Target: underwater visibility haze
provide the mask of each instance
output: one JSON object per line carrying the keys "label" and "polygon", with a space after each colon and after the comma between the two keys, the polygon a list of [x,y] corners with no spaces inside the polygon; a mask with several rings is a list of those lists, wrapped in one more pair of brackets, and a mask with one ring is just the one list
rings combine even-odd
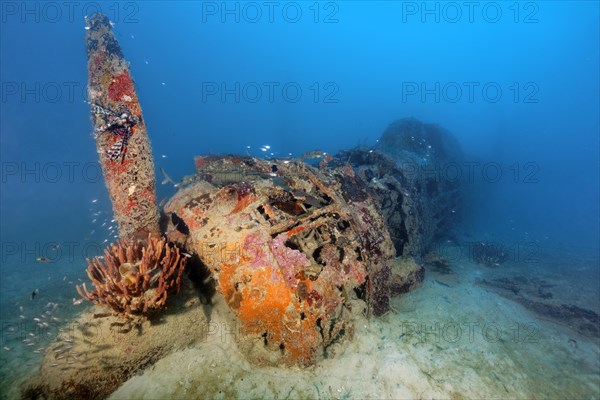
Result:
{"label": "underwater visibility haze", "polygon": [[211,1],[35,2],[0,2],[0,257],[0,399],[19,398],[466,398],[600,398],[600,26],[600,6],[595,1],[455,2],[419,1],[215,2]]}

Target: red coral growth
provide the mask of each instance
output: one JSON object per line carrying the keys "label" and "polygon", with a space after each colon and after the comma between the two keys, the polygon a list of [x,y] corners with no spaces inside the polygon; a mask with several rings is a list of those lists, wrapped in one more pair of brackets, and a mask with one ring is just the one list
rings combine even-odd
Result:
{"label": "red coral growth", "polygon": [[127,206],[127,214],[129,215],[131,211],[137,204],[135,201],[129,201],[128,205]]}
{"label": "red coral growth", "polygon": [[85,283],[81,287],[76,286],[77,290],[82,297],[99,305],[103,305],[111,308],[119,314],[130,315],[145,315],[158,311],[164,307],[168,296],[179,292],[181,285],[181,279],[187,259],[181,256],[178,248],[169,244],[164,238],[149,236],[147,241],[134,241],[112,244],[105,251],[103,260],[97,257],[92,260],[87,259],[88,265],[87,273],[96,288],[91,293],[87,289]]}
{"label": "red coral growth", "polygon": [[108,89],[109,96],[111,100],[116,101],[122,101],[124,95],[130,96],[132,99],[135,98],[135,93],[133,84],[132,80],[128,71],[124,71],[121,75],[115,76]]}
{"label": "red coral growth", "polygon": [[115,178],[112,178],[128,173],[126,172],[133,168],[131,160],[125,157],[121,162],[113,162],[107,159],[106,160],[102,160],[104,168],[107,172],[107,177],[105,179],[109,185]]}

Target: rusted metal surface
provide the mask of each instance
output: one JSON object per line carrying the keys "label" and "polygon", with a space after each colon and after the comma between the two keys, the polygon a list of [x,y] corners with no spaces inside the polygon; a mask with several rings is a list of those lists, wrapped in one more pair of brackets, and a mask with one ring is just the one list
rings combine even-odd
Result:
{"label": "rusted metal surface", "polygon": [[[325,356],[330,346],[352,335],[355,315],[381,314],[387,311],[390,293],[389,281],[394,249],[377,206],[361,182],[341,169],[330,169],[324,173],[297,160],[270,161],[246,157],[200,157],[195,160],[200,173],[186,179],[184,185],[165,206],[165,211],[170,217],[170,237],[196,252],[211,271],[221,292],[244,326],[244,333],[256,336],[270,353],[257,351],[248,355],[259,362],[309,365]],[[342,187],[352,187],[352,191],[343,191]]]}
{"label": "rusted metal surface", "polygon": [[142,115],[142,111],[134,87],[128,65],[114,36],[108,18],[100,14],[96,14],[86,20],[86,34],[88,65],[88,92],[97,150],[105,181],[113,207],[114,215],[118,223],[120,237],[126,239],[135,238],[146,238],[149,233],[158,234],[158,208],[156,202],[154,167],[150,143]]}
{"label": "rusted metal surface", "polygon": [[463,153],[453,135],[437,125],[425,124],[413,118],[407,118],[392,123],[382,135],[375,148],[357,148],[339,153],[330,165],[351,164],[357,176],[366,186],[379,204],[398,256],[422,256],[429,251],[435,240],[447,233],[460,218],[461,210],[461,187],[465,177],[463,173],[465,168]]}
{"label": "rusted metal surface", "polygon": [[[460,154],[448,132],[425,127],[417,120],[404,120],[392,126],[382,138],[384,144],[375,149],[359,148],[322,159],[318,168],[307,165],[303,159],[269,160],[235,156],[202,156],[194,159],[198,174],[185,178],[181,188],[164,208],[170,222],[170,238],[198,254],[215,277],[217,290],[222,293],[243,324],[245,334],[257,337],[271,353],[248,349],[245,354],[260,362],[309,365],[327,355],[329,347],[349,337],[356,317],[361,314],[379,316],[389,311],[390,296],[401,294],[420,286],[424,276],[424,269],[406,256],[421,256],[448,227],[459,201],[459,182],[446,182],[436,177],[423,179],[418,169],[449,160]],[[406,147],[406,140],[419,142],[414,148]]]}

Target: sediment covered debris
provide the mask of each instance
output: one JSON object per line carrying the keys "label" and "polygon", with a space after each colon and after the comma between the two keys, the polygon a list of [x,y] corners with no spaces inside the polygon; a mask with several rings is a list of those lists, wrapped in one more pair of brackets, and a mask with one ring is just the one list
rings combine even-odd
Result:
{"label": "sediment covered debris", "polygon": [[391,123],[379,140],[375,148],[359,147],[348,151],[342,151],[336,155],[337,165],[350,164],[355,171],[357,177],[365,183],[379,204],[398,256],[422,256],[427,253],[434,242],[445,234],[459,218],[461,209],[461,191],[463,179],[464,156],[455,138],[451,133],[436,125],[423,123],[413,118],[407,118]]}
{"label": "sediment covered debris", "polygon": [[594,310],[560,302],[556,297],[560,297],[561,289],[550,283],[540,279],[521,276],[503,277],[493,279],[481,279],[477,281],[478,285],[491,289],[500,295],[516,302],[543,318],[555,321],[568,327],[582,335],[595,339],[600,339],[600,315]]}
{"label": "sediment covered debris", "polygon": [[333,345],[351,336],[356,315],[382,315],[389,308],[391,265],[395,252],[377,205],[360,180],[353,181],[353,191],[343,191],[344,179],[353,179],[340,170],[320,171],[298,160],[269,160],[232,156],[196,158],[199,174],[185,179],[183,186],[165,206],[165,213],[169,216],[171,239],[196,252],[212,272],[217,287],[244,325],[246,334],[255,337],[261,345],[247,350],[248,356],[258,362],[309,365],[324,357]]}
{"label": "sediment covered debris", "polygon": [[[212,273],[218,291],[223,294],[246,328],[245,333],[261,345],[246,349],[247,356],[261,363],[312,364],[331,353],[330,348],[351,336],[354,321],[358,315],[382,315],[388,311],[390,297],[417,288],[423,280],[424,269],[409,258],[423,255],[433,241],[444,233],[455,218],[460,199],[460,182],[443,180],[436,177],[425,179],[417,173],[423,162],[433,164],[462,157],[449,132],[409,119],[392,125],[381,139],[386,145],[381,149],[357,148],[320,161],[318,169],[298,159],[267,160],[237,156],[200,156],[194,159],[198,174],[184,178],[181,188],[165,206],[168,238],[196,253]],[[427,154],[397,150],[394,146],[404,146],[403,140],[416,135],[419,130],[424,132],[419,139]],[[394,256],[403,256],[402,261],[396,262]]]}

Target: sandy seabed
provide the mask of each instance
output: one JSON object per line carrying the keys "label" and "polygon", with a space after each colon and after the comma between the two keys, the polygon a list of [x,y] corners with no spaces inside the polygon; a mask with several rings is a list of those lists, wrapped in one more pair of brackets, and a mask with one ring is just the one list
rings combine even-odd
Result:
{"label": "sandy seabed", "polygon": [[[53,379],[58,379],[74,371],[85,375],[85,369],[109,361],[106,355],[117,358],[120,365],[127,365],[127,356],[135,364],[135,353],[158,350],[148,366],[137,370],[129,380],[115,387],[111,399],[265,398],[292,399],[317,398],[359,399],[400,399],[413,398],[470,399],[495,398],[600,399],[600,344],[597,339],[583,337],[568,327],[540,318],[519,304],[475,283],[491,271],[472,264],[453,265],[453,274],[443,275],[428,270],[422,288],[393,299],[391,312],[382,317],[357,321],[353,339],[342,342],[328,358],[309,368],[264,367],[250,364],[239,350],[231,313],[220,295],[215,295],[212,306],[201,305],[200,299],[188,291],[177,297],[169,312],[147,331],[138,336],[135,331],[111,337],[110,346],[84,361],[75,358],[73,364],[51,368],[53,349],[61,345],[60,341],[48,344],[44,354],[30,354],[36,346],[19,348],[9,343],[11,351],[2,353],[3,359],[16,373],[9,381],[5,375],[0,398],[19,398],[22,384],[29,384],[41,364],[37,379],[45,380],[43,373],[54,371]],[[102,309],[87,307],[73,322],[88,321],[106,331],[111,319],[91,317]],[[584,289],[575,290],[570,286],[569,295],[589,298]],[[84,344],[75,343],[74,350]]]}
{"label": "sandy seabed", "polygon": [[309,369],[260,367],[249,364],[238,350],[235,342],[226,331],[207,336],[193,347],[170,354],[139,375],[132,378],[111,395],[112,399],[201,398],[274,398],[289,399],[312,398],[364,399],[445,398],[451,399],[512,398],[574,398],[600,399],[600,351],[597,341],[584,338],[563,326],[536,318],[521,306],[474,284],[478,272],[458,267],[455,272],[461,279],[438,280],[434,275],[428,273],[423,287],[393,301],[393,310],[380,319],[358,321],[355,337],[337,354]]}

